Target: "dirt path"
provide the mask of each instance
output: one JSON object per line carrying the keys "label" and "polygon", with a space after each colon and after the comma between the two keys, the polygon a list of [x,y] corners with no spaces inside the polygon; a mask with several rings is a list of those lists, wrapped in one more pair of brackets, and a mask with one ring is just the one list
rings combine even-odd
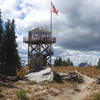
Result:
{"label": "dirt path", "polygon": [[74,88],[69,89],[65,89],[63,93],[62,94],[55,97],[52,96],[48,99],[51,100],[83,100],[88,96],[92,94],[92,93],[96,91],[93,91],[93,87],[90,85],[96,80],[94,79],[81,74],[79,72],[77,73],[84,77],[84,83],[80,84],[76,87],[73,89]]}
{"label": "dirt path", "polygon": [[82,84],[77,87],[80,89],[80,92],[77,92],[70,97],[70,100],[84,100],[87,96],[92,94],[92,89],[91,85],[95,80],[91,78],[84,75],[85,76],[81,75],[84,77],[85,83]]}

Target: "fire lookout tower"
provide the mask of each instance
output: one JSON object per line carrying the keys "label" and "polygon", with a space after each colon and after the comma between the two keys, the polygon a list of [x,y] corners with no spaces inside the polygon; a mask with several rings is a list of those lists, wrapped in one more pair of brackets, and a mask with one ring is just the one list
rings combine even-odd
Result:
{"label": "fire lookout tower", "polygon": [[51,57],[53,54],[53,52],[51,46],[53,43],[56,43],[56,38],[51,36],[51,32],[46,29],[39,27],[35,29],[34,29],[30,31],[29,30],[28,37],[24,37],[23,39],[23,43],[24,42],[28,44],[28,63],[30,67],[31,72],[32,71],[36,71],[41,68],[43,67],[41,66],[50,65],[51,65]]}

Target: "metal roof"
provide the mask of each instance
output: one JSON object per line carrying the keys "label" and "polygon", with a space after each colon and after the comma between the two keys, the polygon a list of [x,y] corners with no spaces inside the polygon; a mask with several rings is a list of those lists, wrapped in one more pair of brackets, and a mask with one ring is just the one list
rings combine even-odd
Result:
{"label": "metal roof", "polygon": [[42,27],[38,27],[30,31],[29,32],[29,33],[36,32],[42,32],[47,33],[49,33],[47,34],[52,33],[46,29]]}

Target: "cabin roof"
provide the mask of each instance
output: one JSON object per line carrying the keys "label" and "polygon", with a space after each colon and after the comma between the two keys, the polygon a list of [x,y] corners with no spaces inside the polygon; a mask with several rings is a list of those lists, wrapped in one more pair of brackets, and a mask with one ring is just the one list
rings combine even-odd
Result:
{"label": "cabin roof", "polygon": [[38,32],[41,31],[39,32],[49,33],[47,34],[52,33],[46,29],[45,29],[42,27],[38,27],[34,29],[28,32],[30,33],[34,32]]}

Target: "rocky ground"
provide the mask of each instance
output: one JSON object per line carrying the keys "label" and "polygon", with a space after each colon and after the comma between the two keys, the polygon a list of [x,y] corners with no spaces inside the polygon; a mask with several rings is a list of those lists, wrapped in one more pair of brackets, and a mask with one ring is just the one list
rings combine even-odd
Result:
{"label": "rocky ground", "polygon": [[61,68],[52,68],[52,71],[57,71],[55,72],[62,73],[60,72],[66,73],[70,71],[75,71],[77,68],[77,72],[84,78],[84,83],[78,84],[80,83],[75,82],[67,81],[69,80],[64,80],[63,83],[58,83],[54,81],[52,82],[47,83],[47,82],[42,83],[38,84],[36,82],[32,81],[20,80],[16,82],[6,82],[0,81],[0,87],[2,90],[2,92],[0,94],[0,100],[18,100],[18,98],[16,94],[18,91],[23,90],[25,91],[26,98],[22,99],[25,100],[88,100],[89,96],[100,91],[100,85],[96,84],[96,77],[99,77],[100,73],[100,71],[99,71],[94,68],[79,68],[67,67],[63,67]]}

